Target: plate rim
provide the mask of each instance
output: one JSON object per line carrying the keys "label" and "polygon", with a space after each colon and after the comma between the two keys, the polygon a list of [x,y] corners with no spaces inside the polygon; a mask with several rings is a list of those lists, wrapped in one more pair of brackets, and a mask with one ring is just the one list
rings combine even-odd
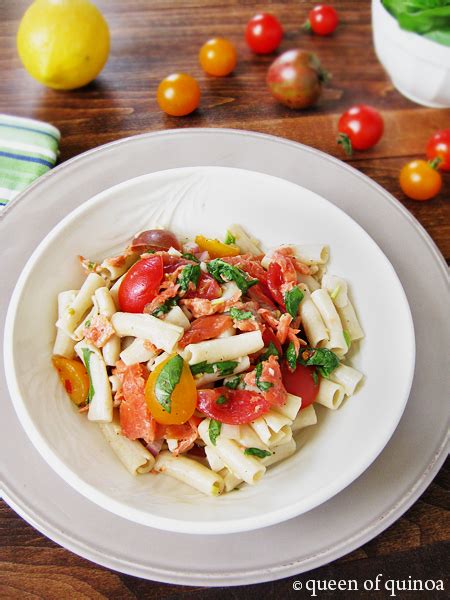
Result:
{"label": "plate rim", "polygon": [[[3,340],[4,344],[3,352],[7,386],[17,415],[23,428],[36,449],[47,463],[63,480],[89,500],[117,515],[136,523],[165,531],[195,535],[223,535],[255,530],[279,524],[303,514],[330,500],[351,484],[373,464],[389,442],[398,426],[409,398],[414,377],[416,353],[415,331],[410,305],[402,283],[390,260],[368,232],[346,212],[319,194],[301,185],[277,176],[240,168],[214,165],[210,166],[181,167],[148,173],[131,178],[111,186],[89,198],[67,214],[55,225],[35,248],[22,269],[11,296],[6,315]],[[116,499],[84,480],[60,458],[34,424],[20,390],[15,364],[13,341],[17,318],[17,309],[23,295],[24,287],[41,256],[61,233],[80,218],[84,219],[91,209],[102,208],[110,196],[155,179],[165,179],[164,174],[174,172],[183,175],[204,170],[237,170],[257,180],[261,178],[275,180],[292,189],[311,194],[314,202],[320,201],[332,215],[338,213],[364,237],[364,244],[372,247],[379,256],[396,285],[406,319],[404,335],[408,335],[408,360],[403,378],[401,400],[390,419],[382,440],[373,446],[369,458],[358,461],[345,478],[334,484],[333,489],[324,499],[322,488],[305,499],[271,511],[265,515],[232,518],[226,521],[208,521],[180,520],[170,517],[162,517],[127,506],[125,502]]]}
{"label": "plate rim", "polygon": [[[247,577],[237,574],[235,580],[231,574],[226,580],[223,573],[219,574],[224,579],[217,581],[200,582],[199,585],[229,585],[262,582],[289,576],[323,565],[351,551],[376,536],[404,513],[427,487],[443,463],[446,457],[447,438],[445,434],[436,446],[436,450],[422,474],[402,495],[395,504],[378,519],[372,521],[362,530],[346,541],[344,547],[338,544],[317,554],[286,565],[277,566],[268,573],[262,569],[257,572],[255,576]],[[350,172],[384,196],[390,205],[394,207],[418,233],[437,265],[443,279],[448,279],[446,263],[436,244],[416,218],[385,189],[365,175],[346,163],[321,151],[290,140],[267,134],[236,129],[206,128],[188,128],[145,133],[120,139],[87,151],[66,161],[32,184],[28,189],[17,196],[0,214],[0,222],[27,195],[30,190],[41,184],[57,170],[61,170],[85,158],[89,155],[104,151],[115,145],[129,143],[137,138],[200,134],[227,134],[257,138],[279,144],[283,144],[316,154]],[[85,550],[67,542],[62,531],[55,528],[51,531],[48,522],[37,523],[22,507],[11,494],[4,493],[5,499],[26,521],[30,522],[40,531],[56,542],[89,560],[94,560],[104,566],[126,573],[146,578],[150,578],[148,573],[139,571],[133,566],[129,568],[119,565],[114,565],[100,557],[92,558],[92,549]],[[175,579],[173,571],[167,576],[157,574],[153,567],[152,580],[186,584],[184,580]],[[22,499],[23,505],[27,507],[27,502]],[[147,572],[152,568],[146,566]]]}

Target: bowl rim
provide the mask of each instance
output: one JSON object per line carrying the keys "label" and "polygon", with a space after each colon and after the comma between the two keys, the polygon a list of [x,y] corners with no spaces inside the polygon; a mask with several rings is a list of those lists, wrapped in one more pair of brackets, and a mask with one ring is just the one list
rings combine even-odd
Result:
{"label": "bowl rim", "polygon": [[[206,535],[212,535],[250,531],[280,523],[300,515],[329,500],[358,478],[377,458],[391,438],[401,418],[410,394],[415,368],[416,349],[413,318],[407,297],[400,279],[390,261],[372,237],[351,217],[343,210],[319,194],[283,178],[247,169],[212,165],[208,166],[180,167],[153,172],[134,177],[107,188],[96,194],[71,211],[55,225],[37,246],[26,263],[17,281],[9,303],[5,321],[4,342],[4,362],[7,384],[13,404],[22,426],[35,447],[56,473],[73,488],[93,502],[122,517],[140,524],[172,532]],[[323,486],[305,500],[298,501],[265,514],[254,517],[246,517],[217,522],[213,520],[205,521],[179,520],[173,518],[157,516],[130,506],[124,502],[116,500],[81,478],[52,450],[46,440],[35,427],[20,391],[14,358],[14,332],[17,308],[21,299],[24,287],[31,272],[43,253],[64,228],[92,205],[100,204],[113,192],[148,179],[152,179],[168,172],[197,171],[207,169],[244,171],[255,176],[279,180],[289,186],[306,190],[326,204],[328,208],[342,214],[355,227],[359,229],[366,241],[376,249],[397,283],[408,324],[408,333],[411,342],[408,369],[402,403],[398,405],[396,414],[389,420],[391,427],[387,429],[382,441],[374,449],[369,458],[355,462],[347,477],[335,484],[334,490],[323,497]]]}

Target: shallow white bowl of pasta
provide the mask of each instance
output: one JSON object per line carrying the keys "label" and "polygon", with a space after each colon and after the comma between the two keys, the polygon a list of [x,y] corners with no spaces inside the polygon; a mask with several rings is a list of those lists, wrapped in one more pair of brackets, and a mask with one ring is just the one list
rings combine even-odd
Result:
{"label": "shallow white bowl of pasta", "polygon": [[[250,530],[278,523],[307,511],[331,498],[358,477],[378,456],[396,428],[408,398],[414,369],[415,347],[413,326],[407,298],[391,264],[368,234],[347,215],[318,195],[284,180],[254,172],[218,167],[198,167],[171,170],[138,177],[100,193],[63,219],[35,250],[19,279],[7,315],[4,349],[6,373],[12,399],[23,427],[42,456],[68,484],[97,504],[127,519],[160,529],[193,534],[216,534]],[[108,447],[97,425],[81,417],[67,398],[51,365],[57,307],[55,299],[60,291],[79,286],[83,279],[76,256],[80,254],[98,259],[120,252],[136,232],[162,224],[180,236],[193,238],[198,233],[221,238],[228,224],[238,222],[267,248],[286,243],[328,243],[330,250],[329,272],[346,278],[366,337],[351,350],[350,363],[366,376],[355,395],[346,400],[337,412],[317,409],[318,425],[300,431],[295,455],[272,467],[258,483],[219,497],[208,497],[164,475],[130,476]]]}

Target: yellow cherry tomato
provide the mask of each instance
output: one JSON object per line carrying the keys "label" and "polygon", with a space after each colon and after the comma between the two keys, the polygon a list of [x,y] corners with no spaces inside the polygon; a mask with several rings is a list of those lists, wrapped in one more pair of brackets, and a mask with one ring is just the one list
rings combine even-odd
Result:
{"label": "yellow cherry tomato", "polygon": [[145,389],[145,395],[148,408],[155,420],[160,424],[171,425],[183,424],[191,418],[196,408],[197,402],[197,392],[193,376],[187,363],[177,354],[173,354],[157,366],[148,378]]}
{"label": "yellow cherry tomato", "polygon": [[236,256],[240,254],[240,248],[234,245],[229,245],[222,242],[216,239],[210,239],[198,234],[195,239],[196,244],[198,245],[201,250],[208,252],[211,258],[218,258],[226,256]]}
{"label": "yellow cherry tomato", "polygon": [[440,191],[442,186],[442,178],[439,172],[429,163],[423,160],[413,160],[405,165],[400,172],[400,186],[404,193],[411,199],[419,201],[425,201],[430,199],[437,195]]}
{"label": "yellow cherry tomato", "polygon": [[195,78],[183,73],[175,73],[167,77],[160,82],[157,92],[157,101],[161,109],[168,114],[172,116],[184,116],[189,114],[195,110],[199,105],[200,99],[200,88]]}
{"label": "yellow cherry tomato", "polygon": [[65,389],[73,403],[79,406],[85,403],[87,399],[90,385],[88,374],[84,366],[80,361],[56,355],[52,357],[52,362],[58,373],[59,377],[65,388]]}
{"label": "yellow cherry tomato", "polygon": [[231,73],[234,69],[237,63],[237,53],[234,45],[229,40],[222,38],[214,38],[207,41],[200,49],[199,58],[200,63],[205,72],[214,76],[225,76]]}

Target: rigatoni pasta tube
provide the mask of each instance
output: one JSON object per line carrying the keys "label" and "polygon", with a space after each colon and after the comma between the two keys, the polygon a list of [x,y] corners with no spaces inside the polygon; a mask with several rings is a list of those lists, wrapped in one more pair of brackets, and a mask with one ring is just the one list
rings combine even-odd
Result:
{"label": "rigatoni pasta tube", "polygon": [[100,430],[117,456],[131,474],[136,475],[149,472],[155,464],[155,460],[153,456],[140,442],[131,440],[123,435],[121,429],[120,424],[115,421],[108,423],[103,423],[99,424]]}
{"label": "rigatoni pasta tube", "polygon": [[348,348],[344,337],[342,325],[340,318],[328,292],[324,289],[320,289],[315,291],[311,294],[311,298],[319,312],[329,332],[329,341],[321,344],[340,355],[346,354]]}
{"label": "rigatoni pasta tube", "polygon": [[127,365],[131,365],[137,363],[146,362],[156,356],[156,352],[150,345],[148,341],[140,338],[136,338],[129,346],[120,353],[120,357],[123,362]]}
{"label": "rigatoni pasta tube", "polygon": [[204,361],[209,362],[222,362],[228,360],[233,360],[253,353],[263,348],[264,344],[260,330],[241,334],[227,338],[215,339],[194,344],[188,344],[183,353],[185,358],[189,364],[196,364]]}
{"label": "rigatoni pasta tube", "polygon": [[249,237],[247,233],[243,229],[240,225],[234,224],[228,227],[228,231],[233,235],[235,239],[235,243],[240,249],[240,253],[243,254],[248,253],[252,254],[257,255],[261,254],[261,249],[257,241]]}
{"label": "rigatoni pasta tube", "polygon": [[224,482],[222,477],[207,467],[191,459],[181,456],[173,456],[169,451],[163,451],[157,456],[154,468],[157,471],[173,477],[182,482],[187,484],[205,494],[212,496],[217,496],[224,490]]}
{"label": "rigatoni pasta tube", "polygon": [[293,394],[288,393],[286,401],[284,405],[275,405],[271,408],[280,414],[287,417],[293,421],[297,415],[301,407],[302,401],[300,397]]}
{"label": "rigatoni pasta tube", "polygon": [[112,281],[117,279],[126,273],[131,266],[139,259],[139,254],[130,252],[128,254],[105,259],[100,265],[100,273]]}
{"label": "rigatoni pasta tube", "polygon": [[[95,290],[94,299],[97,305],[99,314],[104,316],[110,319],[116,311],[116,306],[112,296],[108,288],[106,287],[102,287]],[[112,335],[106,342],[102,349],[102,352],[106,365],[111,366],[115,366],[115,365],[119,359],[121,343],[120,342],[120,338],[116,335]]]}
{"label": "rigatoni pasta tube", "polygon": [[[59,328],[58,327],[53,349],[53,354],[66,357],[67,358],[73,358],[75,354],[74,348],[75,342],[66,332]],[[58,294],[58,318],[62,317],[64,313],[76,296],[78,292],[77,290],[67,290],[69,291],[64,291]]]}
{"label": "rigatoni pasta tube", "polygon": [[120,337],[127,336],[132,336],[150,340],[156,347],[171,353],[184,333],[184,328],[163,321],[149,314],[143,314],[118,312],[113,315],[111,321],[114,329]]}
{"label": "rigatoni pasta tube", "polygon": [[300,410],[297,416],[293,422],[291,427],[293,433],[305,427],[317,424],[317,416],[314,408],[312,404],[307,407]]}
{"label": "rigatoni pasta tube", "polygon": [[348,333],[351,341],[355,341],[360,339],[364,337],[364,333],[361,327],[354,308],[350,300],[344,307],[336,307],[341,320],[343,326]]}
{"label": "rigatoni pasta tube", "polygon": [[64,313],[61,318],[58,319],[57,326],[62,329],[68,334],[72,334],[79,323],[85,314],[91,307],[93,303],[92,297],[96,289],[105,286],[105,280],[95,273],[90,273],[85,280],[76,296]]}
{"label": "rigatoni pasta tube", "polygon": [[341,404],[344,398],[345,394],[343,386],[335,382],[329,380],[322,377],[320,383],[318,393],[315,401],[320,404],[330,409],[334,410],[338,408]]}
{"label": "rigatoni pasta tube", "polygon": [[329,340],[329,336],[323,320],[310,295],[304,284],[299,286],[305,294],[303,299],[300,304],[299,309],[301,320],[307,339],[312,347],[316,347],[320,344],[327,342]]}
{"label": "rigatoni pasta tube", "polygon": [[[325,264],[329,259],[329,246],[322,244],[284,244],[284,245],[277,247],[276,250],[283,249],[289,250],[289,255],[294,257],[304,264],[309,265],[307,266],[318,264]],[[270,250],[262,259],[261,263],[264,268],[268,268],[271,261],[274,250]]]}
{"label": "rigatoni pasta tube", "polygon": [[119,277],[115,282],[110,289],[111,296],[117,308],[118,306],[119,308],[118,295],[118,294],[120,286],[126,275],[126,273]]}
{"label": "rigatoni pasta tube", "polygon": [[[202,387],[208,384],[218,381],[224,378],[220,371],[216,366],[214,373],[205,373],[195,378],[195,383],[197,388]],[[235,375],[245,371],[250,367],[250,361],[248,356],[240,357],[236,362],[238,363],[234,369],[231,375]]]}
{"label": "rigatoni pasta tube", "polygon": [[294,454],[296,449],[296,445],[295,440],[291,438],[288,442],[277,446],[271,449],[271,455],[263,458],[262,461],[266,467],[270,466],[283,460]]}
{"label": "rigatoni pasta tube", "polygon": [[185,330],[189,328],[191,324],[189,320],[183,312],[179,306],[174,306],[166,315],[163,320],[167,323],[170,323],[177,326],[181,327]]}
{"label": "rigatoni pasta tube", "polygon": [[346,395],[353,395],[358,384],[362,380],[363,374],[357,370],[352,367],[345,365],[341,363],[331,374],[330,377],[331,380],[343,386]]}
{"label": "rigatoni pasta tube", "polygon": [[99,350],[92,344],[83,340],[75,345],[75,350],[85,366],[88,372],[92,391],[88,413],[88,419],[92,421],[105,422],[111,422],[113,417],[113,403],[111,387],[105,363]]}

